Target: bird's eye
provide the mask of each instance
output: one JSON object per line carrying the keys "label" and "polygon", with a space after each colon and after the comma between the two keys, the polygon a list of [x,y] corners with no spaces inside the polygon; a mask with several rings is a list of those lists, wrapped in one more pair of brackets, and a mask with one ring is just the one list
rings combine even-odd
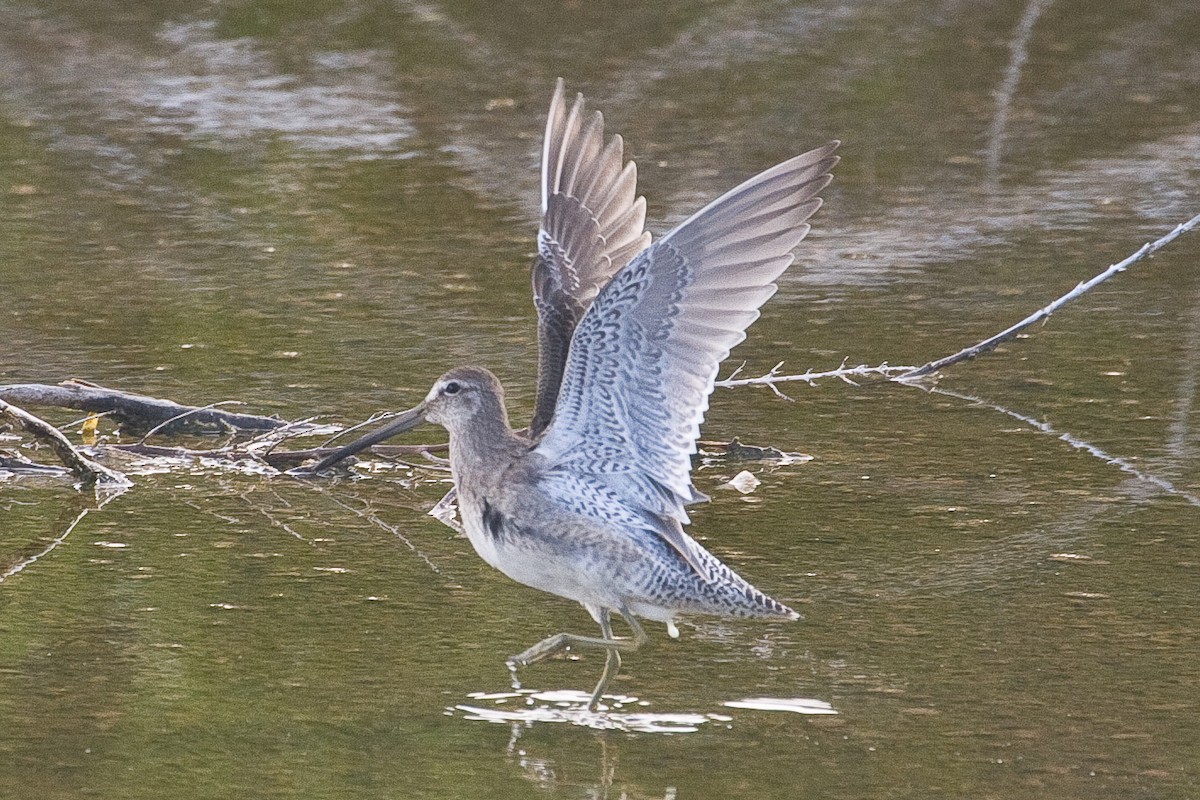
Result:
{"label": "bird's eye", "polygon": [[444,394],[449,395],[454,395],[460,392],[462,387],[460,383],[452,381],[446,384],[443,390]]}

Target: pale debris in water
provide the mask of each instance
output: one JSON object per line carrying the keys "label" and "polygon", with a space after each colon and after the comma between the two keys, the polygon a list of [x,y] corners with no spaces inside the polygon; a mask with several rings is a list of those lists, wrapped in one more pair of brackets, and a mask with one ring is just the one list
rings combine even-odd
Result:
{"label": "pale debris in water", "polygon": [[743,470],[721,488],[731,488],[743,494],[751,494],[762,482],[749,471]]}
{"label": "pale debris in water", "polygon": [[678,628],[673,620],[667,620],[666,622],[668,635],[674,639],[679,637],[680,633]]}

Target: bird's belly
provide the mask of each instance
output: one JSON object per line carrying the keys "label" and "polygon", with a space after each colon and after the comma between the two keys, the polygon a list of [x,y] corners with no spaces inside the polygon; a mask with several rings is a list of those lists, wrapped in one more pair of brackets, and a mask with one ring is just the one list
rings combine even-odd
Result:
{"label": "bird's belly", "polygon": [[478,555],[488,564],[518,583],[588,605],[612,607],[620,602],[612,584],[607,585],[595,557],[594,550],[585,544],[552,535],[522,535],[509,532],[496,535],[477,519],[464,525],[468,538]]}

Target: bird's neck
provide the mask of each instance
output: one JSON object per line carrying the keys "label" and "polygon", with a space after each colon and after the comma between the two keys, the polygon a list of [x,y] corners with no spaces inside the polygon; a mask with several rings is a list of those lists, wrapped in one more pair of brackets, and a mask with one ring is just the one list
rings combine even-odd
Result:
{"label": "bird's neck", "polygon": [[450,459],[456,482],[461,485],[464,480],[485,484],[498,480],[500,475],[511,462],[529,449],[529,442],[513,431],[508,423],[507,416],[502,413],[479,415],[464,425],[450,428]]}

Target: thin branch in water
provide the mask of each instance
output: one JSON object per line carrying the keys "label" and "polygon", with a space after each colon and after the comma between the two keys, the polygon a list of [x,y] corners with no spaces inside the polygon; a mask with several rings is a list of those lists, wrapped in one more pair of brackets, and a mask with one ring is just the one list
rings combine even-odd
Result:
{"label": "thin branch in water", "polygon": [[96,497],[97,503],[94,507],[84,508],[67,526],[63,531],[38,553],[20,560],[0,573],[0,583],[24,570],[32,564],[47,555],[63,543],[70,534],[90,512],[99,510],[125,491],[124,486],[118,491],[102,495],[98,492]]}
{"label": "thin branch in water", "polygon": [[323,448],[331,447],[332,443],[342,438],[348,434],[362,429],[383,420],[389,419],[397,416],[398,412],[380,412],[373,415],[366,420],[351,426],[342,429],[326,440],[319,446]]}
{"label": "thin branch in water", "polygon": [[85,485],[102,482],[123,486],[133,485],[124,475],[100,464],[89,458],[73,446],[67,438],[55,428],[39,418],[3,400],[0,400],[0,415],[7,416],[28,432],[48,443],[58,457],[76,476]]}
{"label": "thin branch in water", "polygon": [[1186,222],[1175,227],[1172,231],[1153,242],[1145,244],[1129,257],[1115,264],[1086,282],[1082,282],[1069,292],[1007,329],[989,338],[949,356],[929,363],[893,378],[903,383],[928,376],[953,364],[973,358],[992,349],[1015,336],[1021,331],[1049,317],[1059,309],[1110,278],[1124,271],[1134,263],[1156,252],[1183,234],[1190,231],[1200,224],[1200,213]]}
{"label": "thin branch in water", "polygon": [[292,439],[325,433],[335,429],[331,426],[317,426],[314,421],[321,415],[313,416],[290,422],[280,428],[255,436],[244,445],[243,449],[251,450],[262,445],[266,445],[262,456],[268,455],[278,446]]}
{"label": "thin branch in water", "polygon": [[435,573],[447,578],[440,567],[421,550],[395,526],[387,524],[373,512],[369,503],[365,503],[363,509],[357,509],[340,500],[323,485],[305,480],[304,485],[320,493],[336,505],[345,510],[387,532],[398,539],[430,568]]}
{"label": "thin branch in water", "polygon": [[88,508],[81,511],[62,533],[54,539],[41,551],[18,562],[0,573],[0,583],[22,571],[35,562],[47,555],[62,544],[83,518],[93,509]]}
{"label": "thin branch in water", "polygon": [[787,375],[779,374],[783,364],[782,361],[764,375],[750,378],[734,378],[742,370],[741,366],[727,379],[716,381],[713,386],[723,388],[735,388],[741,386],[767,386],[777,394],[790,400],[776,388],[776,384],[788,382],[803,382],[814,386],[818,380],[833,378],[839,379],[851,385],[858,386],[854,378],[878,377],[892,379],[914,369],[910,366],[890,366],[885,362],[877,366],[860,365],[853,367],[846,367],[847,359],[844,358],[840,366],[836,369],[819,372],[814,372],[810,369],[804,373]]}
{"label": "thin branch in water", "polygon": [[[268,520],[271,525],[283,530],[298,540],[313,547],[317,546],[315,542],[308,539],[298,532],[288,523],[276,518],[273,514],[259,504],[251,501],[250,495],[254,489],[250,489],[238,495],[247,505]],[[272,492],[279,501],[288,505],[278,493],[272,490]]]}
{"label": "thin branch in water", "polygon": [[242,525],[243,521],[241,519],[204,508],[194,501],[184,498],[181,502],[185,505],[195,510],[216,518],[228,524],[237,525]]}
{"label": "thin branch in water", "polygon": [[1177,487],[1167,479],[1140,469],[1127,460],[1118,456],[1113,456],[1097,446],[1066,432],[1060,432],[1051,425],[979,397],[939,387],[928,387],[929,392],[963,400],[999,412],[1019,421],[1043,433],[1054,436],[1072,447],[1083,451],[1133,476],[1139,480],[1152,485],[1170,494],[1178,496],[1195,506],[1200,507],[1200,497]]}
{"label": "thin branch in water", "polygon": [[212,409],[225,405],[244,405],[243,401],[231,400],[219,401],[205,406],[188,409],[161,422],[150,429],[141,437],[137,444],[144,444],[149,437],[158,431],[165,428],[173,423]]}
{"label": "thin branch in water", "polygon": [[105,412],[99,413],[89,412],[84,418],[77,418],[59,426],[57,430],[65,431],[84,424],[91,420],[110,416],[112,412]]}

